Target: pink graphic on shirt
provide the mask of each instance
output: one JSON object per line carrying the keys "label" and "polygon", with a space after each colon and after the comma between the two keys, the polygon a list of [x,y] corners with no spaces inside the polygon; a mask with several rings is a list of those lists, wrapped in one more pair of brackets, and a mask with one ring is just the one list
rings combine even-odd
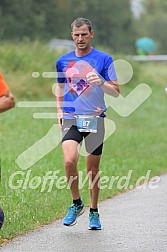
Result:
{"label": "pink graphic on shirt", "polygon": [[66,71],[66,75],[67,81],[69,85],[71,93],[72,92],[74,92],[79,95],[83,93],[87,89],[91,86],[89,84],[87,81],[86,76],[88,73],[93,71],[93,67],[87,62],[83,60],[79,60],[81,61],[76,62],[72,67],[67,69]]}

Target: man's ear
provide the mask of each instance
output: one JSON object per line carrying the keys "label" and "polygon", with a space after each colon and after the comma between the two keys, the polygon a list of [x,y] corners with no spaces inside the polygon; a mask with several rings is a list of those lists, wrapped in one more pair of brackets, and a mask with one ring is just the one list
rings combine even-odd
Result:
{"label": "man's ear", "polygon": [[73,40],[73,32],[71,32],[71,36]]}
{"label": "man's ear", "polygon": [[94,30],[92,30],[90,31],[91,37],[92,39],[94,36]]}

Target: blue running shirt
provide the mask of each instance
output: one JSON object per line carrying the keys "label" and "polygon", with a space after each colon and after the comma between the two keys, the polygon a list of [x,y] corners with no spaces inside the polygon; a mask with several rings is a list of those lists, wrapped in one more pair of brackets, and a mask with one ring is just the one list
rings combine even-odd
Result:
{"label": "blue running shirt", "polygon": [[94,114],[97,110],[105,112],[106,108],[104,98],[104,92],[100,86],[96,85],[91,85],[87,82],[86,75],[90,72],[95,71],[98,73],[102,80],[108,81],[111,80],[117,80],[113,62],[112,57],[106,53],[93,48],[90,53],[81,57],[77,57],[75,54],[75,50],[62,56],[57,60],[56,64],[56,68],[58,75],[57,81],[60,83],[65,83],[64,96],[64,102],[63,106],[64,118],[72,118],[72,114],[76,115],[86,114],[84,115]]}

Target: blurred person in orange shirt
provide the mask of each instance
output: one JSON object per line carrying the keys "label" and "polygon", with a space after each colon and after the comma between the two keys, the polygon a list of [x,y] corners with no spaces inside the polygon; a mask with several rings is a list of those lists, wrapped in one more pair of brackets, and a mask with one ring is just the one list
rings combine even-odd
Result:
{"label": "blurred person in orange shirt", "polygon": [[[14,107],[15,106],[15,102],[13,94],[11,93],[7,84],[4,80],[2,75],[0,72],[0,112],[3,112],[9,109]],[[4,221],[4,213],[1,207],[0,210],[0,230],[2,226]]]}
{"label": "blurred person in orange shirt", "polygon": [[0,112],[3,112],[9,109],[14,107],[15,106],[15,102],[13,94],[11,93],[7,84],[4,80],[2,75],[0,72]]}

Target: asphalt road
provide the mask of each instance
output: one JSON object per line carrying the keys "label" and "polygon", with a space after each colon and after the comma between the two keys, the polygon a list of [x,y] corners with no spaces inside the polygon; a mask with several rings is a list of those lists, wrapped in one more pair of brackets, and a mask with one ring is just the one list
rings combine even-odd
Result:
{"label": "asphalt road", "polygon": [[135,189],[128,192],[99,203],[99,208],[102,225],[102,230],[98,231],[92,231],[88,230],[88,209],[86,209],[84,214],[78,218],[77,225],[70,227],[63,226],[61,220],[19,237],[8,243],[1,246],[0,251],[4,252],[9,251],[20,251],[24,252],[29,251],[33,252],[38,251],[53,251],[62,252],[60,251],[79,252],[107,252],[111,251],[116,252],[118,251],[123,252],[136,252],[140,251],[149,252],[154,251],[158,252],[167,251],[167,174],[162,176],[156,189]]}

